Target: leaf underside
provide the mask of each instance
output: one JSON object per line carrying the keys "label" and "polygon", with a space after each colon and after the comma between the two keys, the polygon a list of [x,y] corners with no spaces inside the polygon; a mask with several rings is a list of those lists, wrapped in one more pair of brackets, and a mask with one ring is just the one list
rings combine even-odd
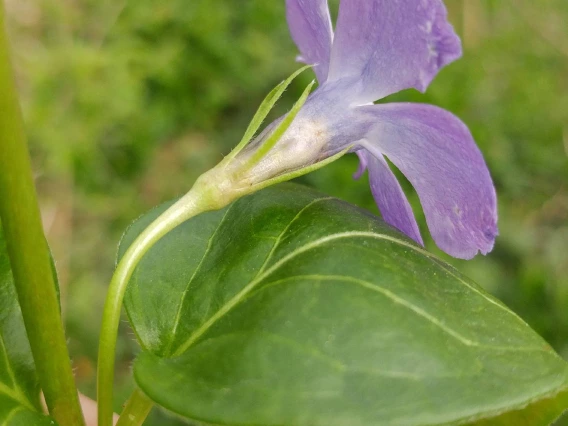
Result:
{"label": "leaf underside", "polygon": [[[212,424],[237,425],[315,425],[338,426],[463,424],[475,422],[486,425],[548,425],[568,404],[564,391],[568,386],[568,365],[516,315],[465,277],[369,213],[348,204],[296,185],[284,184],[249,196],[220,211],[201,215],[176,228],[149,251],[133,275],[125,300],[126,310],[143,351],[134,364],[135,379],[142,390],[158,404],[182,416]],[[127,232],[120,246],[120,254],[149,223],[167,208],[166,204],[141,217]]]}
{"label": "leaf underside", "polygon": [[2,228],[0,223],[0,424],[4,426],[31,426],[56,425],[52,419],[42,414],[39,398],[40,389],[35,372],[35,368],[14,286],[13,279]]}

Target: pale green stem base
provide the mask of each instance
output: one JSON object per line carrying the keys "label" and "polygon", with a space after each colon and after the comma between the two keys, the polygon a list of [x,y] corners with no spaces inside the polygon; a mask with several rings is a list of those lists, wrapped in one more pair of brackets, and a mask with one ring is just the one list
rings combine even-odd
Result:
{"label": "pale green stem base", "polygon": [[153,402],[142,392],[138,389],[135,389],[126,404],[122,413],[121,414],[116,426],[141,426],[150,412],[153,405]]}

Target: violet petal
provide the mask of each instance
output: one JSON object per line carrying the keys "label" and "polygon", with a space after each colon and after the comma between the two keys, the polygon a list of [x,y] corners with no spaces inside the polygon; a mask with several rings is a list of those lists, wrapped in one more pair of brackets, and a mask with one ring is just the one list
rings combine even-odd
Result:
{"label": "violet petal", "polygon": [[368,165],[367,156],[367,154],[365,150],[360,150],[355,152],[357,155],[359,159],[359,164],[358,168],[354,174],[353,175],[353,179],[358,180],[359,180],[367,169]]}
{"label": "violet petal", "polygon": [[439,247],[454,257],[468,259],[474,257],[479,251],[484,254],[492,250],[498,232],[497,225],[496,193],[487,166],[467,127],[451,113],[430,105],[403,103],[357,107],[363,122],[373,123],[365,138],[360,144],[379,158],[384,154],[393,162],[410,181],[419,195],[432,236]]}
{"label": "violet petal", "polygon": [[369,173],[369,180],[371,191],[383,218],[387,223],[393,226],[423,246],[423,242],[414,214],[406,196],[403,191],[396,177],[391,170],[388,164],[382,155],[375,156],[366,150],[361,150],[357,152],[360,159],[363,159],[361,163],[367,166]]}
{"label": "violet petal", "polygon": [[315,64],[314,70],[320,83],[325,82],[327,78],[331,46],[333,37],[333,33],[327,0],[286,0],[287,18],[290,31],[292,38],[298,47],[301,53],[300,59],[307,64]]}
{"label": "violet petal", "polygon": [[461,42],[448,22],[446,9],[441,0],[341,0],[339,13],[331,56],[328,80],[336,80],[346,78],[358,83],[358,88],[353,100],[360,104],[371,102],[401,90],[413,87],[423,92],[440,69],[461,56]]}

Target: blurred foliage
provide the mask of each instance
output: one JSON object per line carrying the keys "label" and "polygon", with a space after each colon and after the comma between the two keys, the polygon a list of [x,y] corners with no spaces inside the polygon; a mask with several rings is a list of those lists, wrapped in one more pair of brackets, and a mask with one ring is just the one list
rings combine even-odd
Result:
{"label": "blurred foliage", "polygon": [[[197,176],[215,164],[238,141],[257,106],[271,88],[298,67],[284,18],[284,1],[194,0],[139,1],[53,0],[6,0],[17,71],[48,237],[58,263],[70,342],[81,390],[93,396],[97,340],[105,288],[111,276],[117,243],[127,224],[154,205],[185,192]],[[506,302],[553,345],[568,359],[568,120],[568,3],[564,0],[446,0],[452,21],[464,40],[464,58],[442,71],[425,95],[409,90],[386,100],[428,102],[451,110],[469,125],[488,162],[498,189],[501,233],[493,253],[466,263],[445,257],[430,242],[417,198],[409,184],[405,184],[430,248]],[[357,161],[352,155],[300,180],[321,190],[377,212],[366,183],[351,180]],[[130,363],[137,348],[125,323],[119,347],[121,389],[117,396],[117,411],[129,392]],[[303,75],[284,96],[273,116],[290,107],[310,78]],[[161,414],[153,413],[153,424],[167,424]]]}

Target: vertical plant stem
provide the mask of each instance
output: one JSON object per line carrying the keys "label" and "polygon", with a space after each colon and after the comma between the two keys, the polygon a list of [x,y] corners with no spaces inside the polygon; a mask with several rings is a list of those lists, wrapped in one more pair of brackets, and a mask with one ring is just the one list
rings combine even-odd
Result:
{"label": "vertical plant stem", "polygon": [[103,317],[99,341],[97,385],[98,418],[99,426],[111,426],[113,411],[113,391],[115,356],[116,344],[122,304],[128,283],[137,265],[147,251],[161,238],[171,230],[186,220],[202,212],[212,209],[210,201],[195,185],[189,192],[160,216],[141,233],[128,249],[118,264],[110,283],[104,308]]}
{"label": "vertical plant stem", "polygon": [[17,293],[37,372],[49,412],[61,426],[75,426],[84,424],[66,345],[66,341],[55,288],[48,248],[43,231],[21,113],[16,93],[9,55],[9,48],[4,22],[4,7],[0,3],[0,212]]}
{"label": "vertical plant stem", "polygon": [[151,410],[153,403],[145,394],[138,389],[135,389],[126,404],[122,413],[121,414],[116,426],[141,426]]}

